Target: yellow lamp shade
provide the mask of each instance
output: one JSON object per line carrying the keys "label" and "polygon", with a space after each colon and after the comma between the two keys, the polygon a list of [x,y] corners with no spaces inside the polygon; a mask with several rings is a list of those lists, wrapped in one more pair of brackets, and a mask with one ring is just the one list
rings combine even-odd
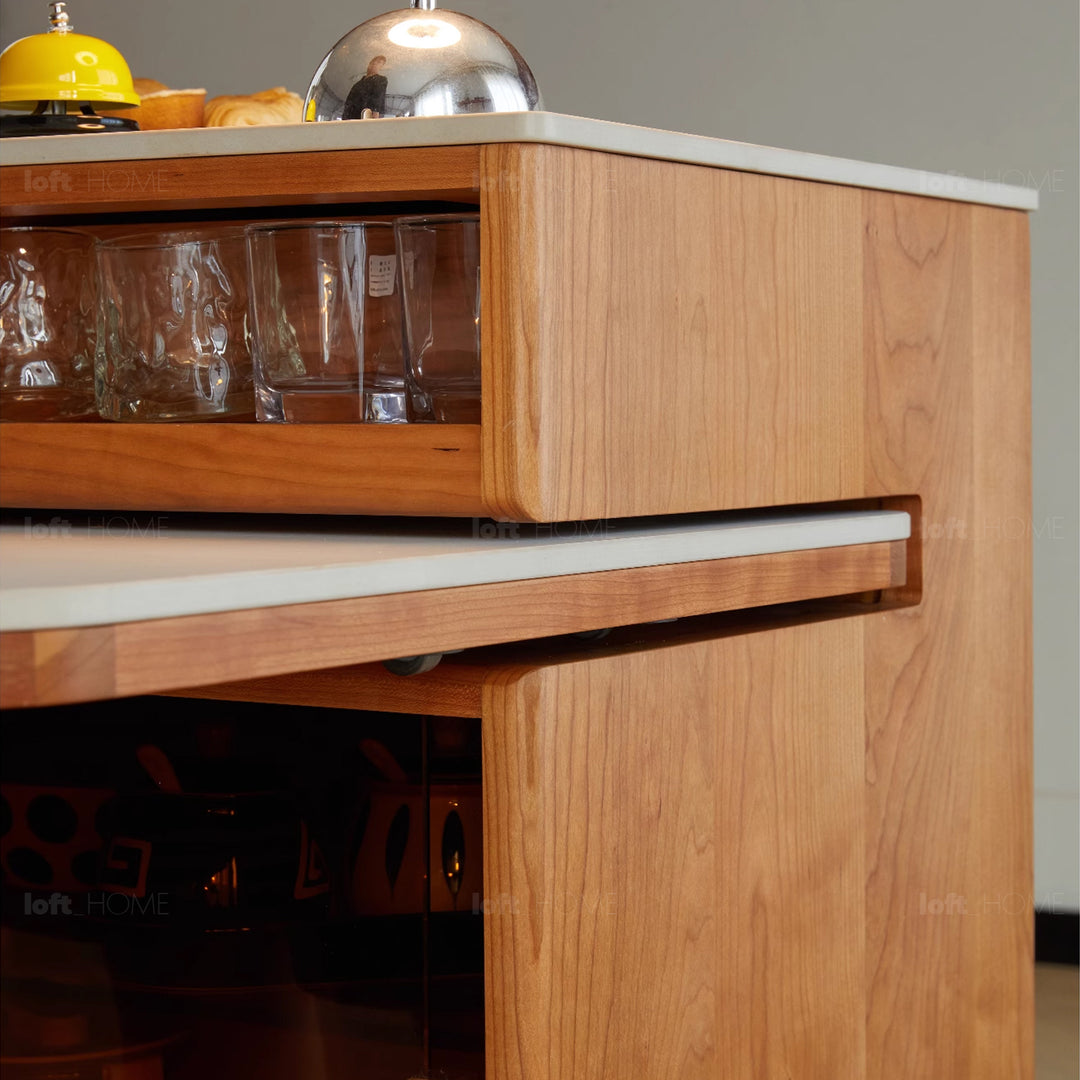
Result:
{"label": "yellow lamp shade", "polygon": [[15,41],[0,53],[0,105],[13,109],[33,109],[40,101],[67,101],[83,103],[109,103],[114,109],[140,105],[140,98],[135,92],[129,67],[118,49],[101,39],[68,31],[62,33],[52,32],[33,35]]}

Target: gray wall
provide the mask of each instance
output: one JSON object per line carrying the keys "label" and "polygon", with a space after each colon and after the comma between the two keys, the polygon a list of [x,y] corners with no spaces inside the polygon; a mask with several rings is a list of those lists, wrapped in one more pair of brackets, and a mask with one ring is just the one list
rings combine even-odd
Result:
{"label": "gray wall", "polygon": [[[1078,788],[1078,490],[1078,298],[1077,6],[1075,0],[908,0],[904,3],[868,3],[864,0],[692,0],[688,2],[461,0],[466,11],[498,27],[530,60],[550,110],[1038,186],[1043,208],[1032,219],[1033,260],[1034,510],[1032,521],[1012,525],[1033,531],[1035,552],[1036,895],[1043,904],[1078,910],[1080,792]],[[303,95],[311,74],[328,48],[355,24],[386,9],[374,0],[361,4],[330,0],[308,6],[289,0],[232,3],[210,0],[149,4],[126,0],[72,0],[75,28],[110,40],[124,52],[135,74],[155,77],[176,88],[204,86],[212,93],[242,93],[283,84]],[[2,44],[42,28],[44,0],[4,1]]]}

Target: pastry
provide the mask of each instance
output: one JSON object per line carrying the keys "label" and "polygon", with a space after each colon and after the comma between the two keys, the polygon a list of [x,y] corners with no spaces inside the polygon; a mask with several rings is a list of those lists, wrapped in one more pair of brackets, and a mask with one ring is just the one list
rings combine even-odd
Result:
{"label": "pastry", "polygon": [[121,110],[101,110],[103,115],[119,116],[135,120],[139,125],[140,130],[154,130],[199,127],[203,125],[203,114],[206,95],[205,89],[171,90],[158,80],[138,78],[133,80],[136,93],[140,96],[140,106]]}
{"label": "pastry", "polygon": [[206,89],[171,90],[167,89],[141,95],[141,105],[129,113],[139,124],[141,130],[151,130],[198,127],[202,126]]}
{"label": "pastry", "polygon": [[204,117],[205,126],[245,126],[298,123],[302,121],[303,102],[297,94],[287,91],[283,86],[248,95],[224,96],[215,97],[206,103]]}
{"label": "pastry", "polygon": [[169,89],[167,85],[155,79],[143,78],[133,78],[134,90],[140,97]]}

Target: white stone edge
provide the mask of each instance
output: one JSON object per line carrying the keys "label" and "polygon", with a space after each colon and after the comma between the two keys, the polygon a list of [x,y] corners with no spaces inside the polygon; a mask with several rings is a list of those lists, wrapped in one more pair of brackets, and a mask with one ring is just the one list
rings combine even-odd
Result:
{"label": "white stone edge", "polygon": [[[495,539],[465,551],[452,550],[461,538],[447,540],[448,552],[358,562],[168,577],[167,566],[159,576],[145,575],[133,581],[0,589],[0,632],[93,626],[380,595],[622,569],[908,539],[911,527],[910,515],[897,511],[861,511],[771,516],[762,520],[747,516],[717,524],[670,525],[656,529],[634,528],[625,535],[516,540]],[[78,560],[86,566],[88,543],[118,543],[104,538],[79,544]],[[158,549],[164,561],[182,538]],[[244,533],[246,542],[259,542],[256,534]],[[161,540],[145,539],[140,544],[161,544]],[[8,575],[18,571],[9,562]]]}
{"label": "white stone edge", "polygon": [[909,194],[1032,211],[1038,209],[1038,190],[956,175],[872,163],[548,112],[522,112],[235,128],[216,128],[5,139],[0,142],[0,164],[16,166],[43,166],[79,162],[108,162],[162,158],[518,142],[545,143]]}

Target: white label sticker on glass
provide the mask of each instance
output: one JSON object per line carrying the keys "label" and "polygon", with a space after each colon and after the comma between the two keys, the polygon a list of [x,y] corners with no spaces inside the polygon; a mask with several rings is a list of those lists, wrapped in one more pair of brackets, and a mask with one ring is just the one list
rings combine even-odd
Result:
{"label": "white label sticker on glass", "polygon": [[368,288],[369,296],[374,297],[393,295],[396,265],[396,255],[370,255],[369,259],[368,274]]}

